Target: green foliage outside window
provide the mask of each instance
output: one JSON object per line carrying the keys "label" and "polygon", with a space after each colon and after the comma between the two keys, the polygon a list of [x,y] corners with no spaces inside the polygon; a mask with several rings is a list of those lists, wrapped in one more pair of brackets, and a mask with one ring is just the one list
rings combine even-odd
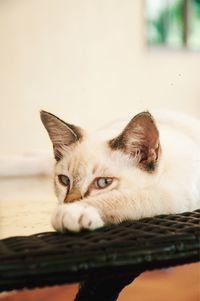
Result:
{"label": "green foliage outside window", "polygon": [[150,46],[171,47],[169,48],[179,49],[184,47],[191,49],[200,49],[200,0],[145,0],[145,13],[147,25],[146,36],[149,47]]}

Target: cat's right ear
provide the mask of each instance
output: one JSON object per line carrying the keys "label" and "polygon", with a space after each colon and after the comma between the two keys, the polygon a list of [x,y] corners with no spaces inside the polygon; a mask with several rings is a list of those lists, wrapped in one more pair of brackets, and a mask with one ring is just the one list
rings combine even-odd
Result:
{"label": "cat's right ear", "polygon": [[140,168],[149,172],[153,172],[158,164],[160,153],[159,131],[152,116],[149,112],[142,112],[134,117],[128,124],[119,136],[109,141],[109,146],[114,150],[120,150],[124,152],[130,156],[130,157],[134,157],[137,161]]}
{"label": "cat's right ear", "polygon": [[66,123],[62,120],[60,119],[56,116],[48,112],[42,110],[40,113],[41,120],[48,133],[53,145],[54,152],[55,156],[55,158],[58,162],[62,157],[62,153],[63,149],[67,146],[67,147],[81,140],[83,136],[83,130],[78,127],[74,125]]}

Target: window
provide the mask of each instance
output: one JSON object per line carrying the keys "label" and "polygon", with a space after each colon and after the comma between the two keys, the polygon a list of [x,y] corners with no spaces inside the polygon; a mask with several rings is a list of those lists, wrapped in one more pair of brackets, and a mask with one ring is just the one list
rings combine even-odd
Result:
{"label": "window", "polygon": [[200,0],[146,0],[145,3],[146,31],[146,38],[148,46],[157,47],[167,47],[175,49],[186,48],[195,50],[200,48]]}

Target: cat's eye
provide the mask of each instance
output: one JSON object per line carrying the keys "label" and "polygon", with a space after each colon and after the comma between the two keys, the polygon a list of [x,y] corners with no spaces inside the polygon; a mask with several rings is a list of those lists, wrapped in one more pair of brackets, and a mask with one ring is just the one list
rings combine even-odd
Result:
{"label": "cat's eye", "polygon": [[60,183],[64,186],[66,186],[66,187],[70,185],[70,180],[68,176],[64,175],[60,174],[62,175],[58,175],[58,179]]}
{"label": "cat's eye", "polygon": [[103,189],[107,187],[113,182],[113,178],[107,177],[98,177],[100,178],[96,178],[94,182],[94,185],[96,189]]}

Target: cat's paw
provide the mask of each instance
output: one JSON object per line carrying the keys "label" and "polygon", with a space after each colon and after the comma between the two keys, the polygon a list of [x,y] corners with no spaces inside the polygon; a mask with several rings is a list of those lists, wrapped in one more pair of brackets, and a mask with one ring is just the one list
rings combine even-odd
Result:
{"label": "cat's paw", "polygon": [[58,232],[63,232],[67,230],[77,232],[83,229],[87,229],[92,230],[102,227],[104,223],[99,213],[96,208],[80,202],[74,202],[76,203],[69,204],[65,204],[59,205],[52,217],[52,224],[55,230],[60,231]]}

